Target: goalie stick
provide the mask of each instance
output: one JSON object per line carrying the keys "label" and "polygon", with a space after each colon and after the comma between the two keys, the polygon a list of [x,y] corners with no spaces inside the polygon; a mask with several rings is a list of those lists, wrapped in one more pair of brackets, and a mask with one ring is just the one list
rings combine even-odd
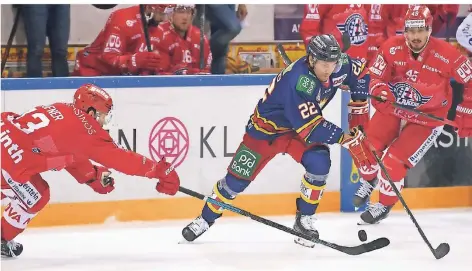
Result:
{"label": "goalie stick", "polygon": [[247,211],[241,209],[232,205],[221,202],[189,189],[180,186],[179,191],[190,196],[194,197],[199,199],[219,206],[230,211],[247,217],[258,222],[269,226],[288,233],[297,236],[315,243],[323,245],[349,255],[358,255],[372,251],[380,249],[389,245],[390,243],[389,239],[385,238],[386,237],[379,238],[368,243],[366,243],[356,246],[351,247],[345,246],[340,245],[319,239],[311,239],[311,237],[305,234],[298,232],[293,229],[275,222],[253,214]]}
{"label": "goalie stick", "polygon": [[[427,245],[431,252],[432,252],[436,259],[440,259],[449,253],[450,249],[450,245],[447,243],[441,243],[435,250],[432,246],[421,227],[418,223],[416,219],[411,211],[407,205],[400,192],[396,186],[393,182],[385,166],[374,150],[372,152],[376,161],[379,165],[381,170],[385,175],[387,180],[402,204],[409,217],[414,224],[417,229],[423,240]],[[369,143],[372,149],[373,148],[372,144],[368,140],[367,136],[364,134],[365,137]]]}

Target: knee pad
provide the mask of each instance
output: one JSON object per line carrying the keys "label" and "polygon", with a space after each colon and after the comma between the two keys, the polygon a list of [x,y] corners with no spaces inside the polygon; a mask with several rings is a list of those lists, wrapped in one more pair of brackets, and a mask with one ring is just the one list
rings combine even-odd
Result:
{"label": "knee pad", "polygon": [[316,175],[328,175],[331,165],[330,155],[330,151],[328,147],[324,145],[320,145],[309,149],[303,154],[301,162],[307,172]]}
{"label": "knee pad", "polygon": [[[214,199],[224,203],[231,204],[237,195],[242,192],[247,188],[251,181],[244,180],[237,178],[230,174],[227,174],[224,178],[219,180],[215,185],[213,189],[210,197]],[[207,204],[210,209],[215,213],[219,214],[223,212],[223,208],[219,207],[218,205],[212,204],[208,202]]]}
{"label": "knee pad", "polygon": [[6,189],[1,193],[6,195],[10,200],[9,204],[6,207],[2,219],[2,239],[11,240],[24,230],[29,222],[36,216],[38,212],[46,206],[50,199],[50,195],[49,186],[43,178],[38,174],[32,177],[29,181],[23,184],[17,183],[10,179],[7,182],[11,189]]}

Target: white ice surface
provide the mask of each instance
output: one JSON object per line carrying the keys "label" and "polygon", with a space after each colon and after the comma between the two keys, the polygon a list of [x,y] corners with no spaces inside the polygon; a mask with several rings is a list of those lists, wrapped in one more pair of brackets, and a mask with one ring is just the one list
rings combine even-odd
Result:
{"label": "white ice surface", "polygon": [[[369,241],[384,236],[390,238],[391,244],[383,249],[357,256],[350,256],[319,245],[312,249],[294,244],[292,236],[288,234],[243,217],[222,218],[206,233],[192,244],[177,244],[182,240],[181,230],[189,221],[173,221],[153,223],[113,223],[97,226],[42,228],[30,229],[16,239],[24,244],[25,250],[18,259],[2,259],[1,266],[4,271],[24,271],[41,270],[62,271],[155,270],[163,271],[182,270],[301,270],[390,271],[416,270],[427,271],[453,271],[472,270],[472,209],[447,209],[431,211],[414,211],[415,215],[435,248],[442,242],[449,242],[452,251],[443,259],[437,261],[433,256],[404,211],[393,212],[388,219],[378,225],[370,226],[357,226],[358,214],[320,214],[317,223],[321,238],[344,245],[360,245],[357,235],[358,229],[366,229]],[[293,217],[269,217],[274,220],[287,226],[292,226]]]}

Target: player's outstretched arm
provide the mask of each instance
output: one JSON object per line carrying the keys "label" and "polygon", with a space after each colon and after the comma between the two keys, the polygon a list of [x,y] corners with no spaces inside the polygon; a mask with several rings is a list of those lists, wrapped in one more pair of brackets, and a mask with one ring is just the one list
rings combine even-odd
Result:
{"label": "player's outstretched arm", "polygon": [[178,175],[171,164],[167,162],[163,159],[158,162],[155,162],[148,158],[135,152],[123,149],[116,145],[106,131],[102,130],[89,141],[87,153],[89,158],[109,168],[112,168],[127,175],[140,176],[152,179],[160,179],[155,189],[159,192],[171,195],[175,195],[180,185],[180,180]]}

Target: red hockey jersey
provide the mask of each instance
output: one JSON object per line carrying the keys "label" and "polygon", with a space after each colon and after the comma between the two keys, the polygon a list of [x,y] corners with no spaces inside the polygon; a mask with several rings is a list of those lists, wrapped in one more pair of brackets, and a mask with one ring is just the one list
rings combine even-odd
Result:
{"label": "red hockey jersey", "polygon": [[200,70],[200,30],[196,27],[191,25],[184,38],[176,32],[170,21],[168,21],[161,24],[150,32],[151,39],[156,41],[152,44],[162,57],[162,68],[164,73],[175,74],[187,74],[210,73],[210,71],[212,56],[210,51],[208,39],[204,36],[204,61],[205,61],[203,70]]}
{"label": "red hockey jersey", "polygon": [[[78,52],[75,70],[75,75],[109,75],[132,74],[138,74],[140,70],[131,64],[131,57],[136,52],[142,52],[147,50],[141,18],[138,5],[126,8],[117,10],[110,15],[105,26],[94,41],[84,49]],[[150,26],[149,30],[157,27]]]}
{"label": "red hockey jersey", "polygon": [[[371,90],[380,84],[388,84],[396,99],[397,103],[445,118],[451,105],[452,91],[450,84],[450,79],[453,78],[458,82],[470,87],[465,89],[472,92],[472,65],[470,61],[451,45],[443,40],[431,37],[426,47],[415,60],[413,57],[411,51],[405,44],[405,38],[402,36],[395,36],[386,41],[381,47],[378,54],[369,67],[371,77],[370,86]],[[470,97],[472,93],[465,93],[464,95]]]}
{"label": "red hockey jersey", "polygon": [[87,181],[82,178],[93,169],[89,159],[108,167],[129,175],[145,176],[156,163],[139,154],[125,150],[116,145],[110,136],[99,124],[94,118],[70,104],[56,103],[51,105],[39,106],[21,115],[10,112],[2,112],[1,117],[1,128],[2,154],[1,168],[8,172],[15,181],[23,183],[29,180],[31,176],[45,171],[66,169],[72,165],[73,170],[69,171],[78,181]]}
{"label": "red hockey jersey", "polygon": [[312,4],[305,5],[304,14],[300,27],[300,33],[306,45],[312,36],[322,34],[333,34],[342,47],[342,35],[345,31],[349,34],[351,42],[351,47],[345,52],[352,58],[367,59],[368,37],[368,32],[367,17],[368,11],[366,5],[355,4],[347,5],[325,5]]}

